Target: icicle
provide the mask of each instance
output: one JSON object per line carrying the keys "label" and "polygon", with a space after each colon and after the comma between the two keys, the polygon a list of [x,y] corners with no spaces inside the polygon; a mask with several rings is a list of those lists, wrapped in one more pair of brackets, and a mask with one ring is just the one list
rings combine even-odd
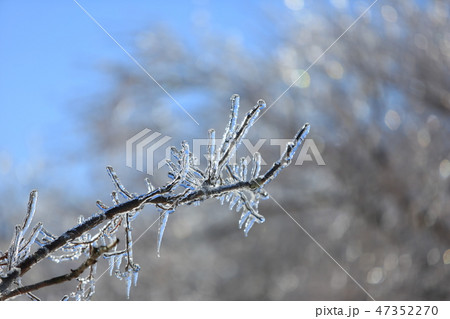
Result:
{"label": "icicle", "polygon": [[246,196],[246,200],[247,202],[250,206],[251,207],[257,209],[258,203],[259,202],[258,195],[253,192],[249,194],[250,196],[250,197],[248,200]]}
{"label": "icicle", "polygon": [[255,218],[257,223],[263,223],[265,220],[264,216],[260,215],[258,212],[258,207],[259,199],[257,198],[252,198],[254,199],[250,200],[250,206],[252,207],[251,211],[252,217],[254,217]]}
{"label": "icicle", "polygon": [[133,284],[136,288],[137,285],[138,277],[139,272],[138,271],[134,271],[136,272],[133,272]]}
{"label": "icicle", "polygon": [[223,205],[225,200],[225,195],[223,195],[218,199],[220,200],[220,204]]}
{"label": "icicle", "polygon": [[127,293],[127,298],[128,300],[130,296],[130,292],[132,283],[132,277],[130,273],[131,272],[127,272],[127,275],[125,277]]}
{"label": "icicle", "polygon": [[145,180],[147,187],[148,193],[152,192],[154,189],[154,187],[151,182],[149,178],[147,178],[149,177],[145,178]]}
{"label": "icicle", "polygon": [[253,216],[248,219],[247,220],[244,231],[246,237],[248,236],[248,232],[249,232],[256,220],[257,219]]}
{"label": "icicle", "polygon": [[109,274],[111,277],[114,269],[115,261],[115,256],[113,255],[109,257]]}
{"label": "icicle", "polygon": [[169,214],[173,212],[173,210],[168,210],[160,213],[160,220],[158,232],[157,252],[158,257],[160,257],[160,252],[161,244],[168,218]]}
{"label": "icicle", "polygon": [[245,157],[241,158],[240,167],[240,173],[239,175],[241,180],[244,181],[246,180],[247,176],[247,162],[245,158],[243,158]]}
{"label": "icicle", "polygon": [[260,172],[261,166],[261,156],[259,152],[255,152],[253,156],[253,165],[251,173],[251,178],[254,179],[258,177]]}
{"label": "icicle", "polygon": [[133,266],[135,266],[133,270],[133,285],[136,287],[137,286],[138,276],[140,268],[140,266],[136,264]]}
{"label": "icicle", "polygon": [[127,266],[133,263],[133,256],[132,245],[133,247],[132,233],[131,222],[130,217],[131,213],[127,213],[126,216],[126,250],[127,262]]}
{"label": "icicle", "polygon": [[228,192],[225,196],[225,201],[228,202],[229,202],[233,194],[233,192]]}
{"label": "icicle", "polygon": [[249,209],[248,211],[244,211],[241,215],[239,222],[239,228],[240,230],[249,216],[250,216],[251,212]]}
{"label": "icicle", "polygon": [[230,199],[229,208],[231,210],[232,210],[234,206],[240,198],[240,195],[239,194],[235,194],[233,198],[232,199],[231,201]]}
{"label": "icicle", "polygon": [[119,254],[121,255],[117,255],[115,258],[115,270],[119,271],[120,270],[121,262],[122,264],[122,259],[124,255],[125,254]]}
{"label": "icicle", "polygon": [[241,210],[244,205],[244,201],[240,199],[239,199],[237,203],[235,211],[238,212]]}
{"label": "icicle", "polygon": [[91,298],[95,293],[95,282],[96,282],[94,278],[93,278],[91,279],[90,279],[88,283],[89,285],[89,290],[88,290],[89,292],[87,296],[86,296],[84,300],[89,301],[91,300]]}

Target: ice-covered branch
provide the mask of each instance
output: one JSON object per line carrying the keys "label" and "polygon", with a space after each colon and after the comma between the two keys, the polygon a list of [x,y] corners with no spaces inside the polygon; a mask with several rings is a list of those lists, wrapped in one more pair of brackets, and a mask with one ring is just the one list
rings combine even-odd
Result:
{"label": "ice-covered branch", "polygon": [[[184,205],[197,205],[208,199],[215,198],[222,204],[228,203],[229,209],[240,213],[238,224],[239,228],[244,228],[245,236],[255,224],[262,223],[266,220],[259,212],[259,201],[268,198],[268,194],[263,188],[291,163],[293,156],[309,132],[310,127],[307,123],[287,145],[284,153],[264,175],[260,175],[261,167],[261,154],[255,153],[250,163],[243,157],[237,164],[231,161],[237,149],[265,105],[264,100],[259,100],[238,125],[239,97],[236,93],[231,98],[230,118],[225,130],[220,146],[216,145],[214,129],[208,130],[209,140],[207,155],[208,163],[204,171],[194,165],[195,160],[188,143],[183,141],[180,149],[171,147],[171,159],[167,160],[169,183],[156,189],[147,177],[145,181],[148,189],[141,195],[129,192],[120,181],[114,169],[108,165],[107,170],[115,189],[111,192],[111,206],[100,201],[96,203],[99,211],[87,219],[80,218],[77,225],[58,236],[53,235],[38,222],[27,236],[36,209],[37,191],[31,191],[25,219],[21,225],[17,225],[10,245],[6,252],[0,255],[0,299],[3,300],[41,288],[75,278],[79,281],[76,291],[69,296],[78,300],[89,299],[95,291],[95,273],[96,261],[102,254],[105,259],[109,260],[110,274],[126,282],[128,297],[132,283],[136,284],[138,273],[140,268],[133,259],[132,223],[145,205],[154,205],[160,213],[157,241],[157,253],[160,254],[162,240],[170,215],[176,212],[177,208]],[[21,278],[34,266],[46,257],[57,263],[77,259],[85,255],[88,259],[71,273],[28,286],[21,286]],[[118,249],[117,240],[121,228],[124,239],[125,247]],[[91,270],[87,278],[79,277],[88,266]],[[121,194],[125,201],[121,202],[117,194]],[[38,299],[33,295],[29,295],[32,299]],[[31,252],[34,246],[39,247]]]}
{"label": "ice-covered branch", "polygon": [[109,251],[118,244],[118,240],[108,246],[92,247],[90,255],[88,259],[77,268],[75,270],[71,270],[70,273],[39,282],[37,283],[19,287],[0,296],[1,301],[23,294],[29,293],[36,290],[46,287],[62,283],[77,278],[88,268],[94,265],[97,261],[100,256],[105,253]]}
{"label": "ice-covered branch", "polygon": [[287,144],[285,152],[281,156],[279,160],[275,162],[272,166],[261,178],[257,179],[257,183],[261,186],[265,185],[271,181],[286,167],[291,163],[293,156],[310,131],[310,126],[307,122],[298,132],[292,141]]}

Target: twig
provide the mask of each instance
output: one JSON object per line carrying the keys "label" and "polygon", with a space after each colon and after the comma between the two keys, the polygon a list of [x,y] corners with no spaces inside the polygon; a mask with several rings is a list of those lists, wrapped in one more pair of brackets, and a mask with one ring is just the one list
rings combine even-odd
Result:
{"label": "twig", "polygon": [[69,281],[78,277],[89,267],[95,264],[97,260],[102,254],[107,252],[113,248],[118,244],[119,240],[117,239],[115,242],[107,246],[102,246],[97,248],[93,247],[89,258],[82,264],[79,267],[67,274],[46,280],[33,284],[25,286],[19,287],[15,289],[4,294],[0,298],[0,302],[16,296],[23,294],[27,294],[33,291],[46,287],[62,283],[62,282]]}

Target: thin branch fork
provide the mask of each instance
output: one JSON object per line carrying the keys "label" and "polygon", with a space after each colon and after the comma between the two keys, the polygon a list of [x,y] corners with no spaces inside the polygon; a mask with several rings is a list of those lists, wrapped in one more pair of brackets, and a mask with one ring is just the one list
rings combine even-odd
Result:
{"label": "thin branch fork", "polygon": [[31,293],[33,291],[46,287],[54,285],[77,278],[88,268],[96,263],[99,257],[103,254],[111,250],[118,244],[119,240],[117,239],[115,242],[107,246],[92,247],[90,257],[82,264],[77,268],[73,270],[69,273],[64,275],[59,276],[30,285],[19,287],[0,296],[0,302],[16,296],[23,294]]}

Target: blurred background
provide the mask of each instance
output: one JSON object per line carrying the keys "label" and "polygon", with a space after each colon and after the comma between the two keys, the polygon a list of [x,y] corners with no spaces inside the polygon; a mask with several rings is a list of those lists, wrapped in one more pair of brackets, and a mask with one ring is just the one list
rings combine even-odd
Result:
{"label": "blurred background", "polygon": [[[262,98],[273,105],[248,134],[254,145],[261,138],[290,138],[306,121],[312,125],[311,136],[327,165],[319,167],[314,160],[287,169],[266,189],[376,300],[445,300],[450,298],[450,24],[448,1],[430,0],[379,1],[312,66],[308,67],[374,2],[345,0],[225,1],[78,1],[198,122],[199,126],[175,104],[74,1],[0,1],[0,198],[0,251],[8,247],[15,225],[22,221],[30,190],[39,189],[36,219],[55,235],[74,225],[79,215],[88,216],[96,212],[95,200],[108,201],[113,186],[106,175],[105,165],[113,165],[125,185],[131,192],[144,193],[146,175],[125,165],[125,141],[146,127],[172,137],[171,144],[178,146],[183,139],[206,138],[208,129],[215,128],[220,137],[228,119],[229,97],[236,92],[241,95],[241,115]],[[160,259],[156,253],[157,225],[147,229],[159,216],[154,208],[146,207],[134,227],[134,237],[142,236],[134,245],[134,259],[142,268],[137,286],[131,290],[130,300],[366,300],[370,299],[271,199],[261,202],[260,209],[267,222],[252,228],[247,239],[238,227],[239,215],[213,199],[197,207],[183,207],[171,216],[164,237]],[[98,279],[95,300],[126,300],[125,283],[105,274]],[[47,262],[32,269],[25,284],[62,274],[72,265],[56,265]],[[75,289],[76,281],[36,292],[42,299],[58,299]],[[279,156],[279,149],[266,143],[260,151],[268,164]],[[167,171],[161,168],[152,178],[154,185],[165,184]],[[306,70],[303,76],[277,101],[278,97]],[[98,267],[99,276],[108,268],[105,260]]]}

